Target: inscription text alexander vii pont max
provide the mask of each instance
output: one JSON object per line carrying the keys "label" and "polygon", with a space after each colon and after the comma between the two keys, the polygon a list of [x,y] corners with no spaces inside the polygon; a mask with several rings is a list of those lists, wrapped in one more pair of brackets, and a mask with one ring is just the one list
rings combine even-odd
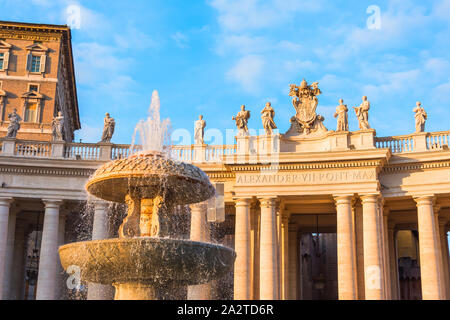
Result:
{"label": "inscription text alexander vii pont max", "polygon": [[254,174],[244,174],[236,176],[236,184],[257,184],[261,183],[270,184],[282,184],[319,183],[342,182],[368,181],[376,179],[376,174],[374,170],[355,170],[351,171],[325,172],[319,171],[315,172],[295,173],[282,173],[272,174],[268,173]]}

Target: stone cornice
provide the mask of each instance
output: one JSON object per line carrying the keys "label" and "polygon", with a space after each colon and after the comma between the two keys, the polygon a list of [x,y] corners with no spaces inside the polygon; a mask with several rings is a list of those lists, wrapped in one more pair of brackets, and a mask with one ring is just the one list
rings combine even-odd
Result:
{"label": "stone cornice", "polygon": [[58,41],[70,30],[67,26],[59,25],[36,24],[30,23],[11,22],[5,21],[0,21],[0,38],[17,39],[21,40],[42,41],[48,42],[51,41]]}
{"label": "stone cornice", "polygon": [[57,168],[35,167],[30,167],[8,166],[0,166],[0,174],[28,175],[53,176],[72,176],[85,177],[87,178],[92,175],[95,171],[95,169],[71,168]]}
{"label": "stone cornice", "polygon": [[448,161],[441,161],[419,162],[413,162],[390,165],[389,165],[383,168],[382,173],[385,174],[395,173],[399,172],[416,171],[421,171],[427,169],[432,169],[449,168],[450,166],[450,160],[446,160]]}
{"label": "stone cornice", "polygon": [[230,167],[233,172],[264,171],[295,171],[310,170],[351,168],[374,167],[378,168],[383,165],[383,161],[379,159],[375,159],[373,160],[351,161],[312,162],[310,163],[288,163],[273,165],[253,164],[255,165],[243,164],[230,165]]}
{"label": "stone cornice", "polygon": [[235,179],[235,174],[236,173],[227,171],[225,172],[205,172],[211,180],[230,180]]}

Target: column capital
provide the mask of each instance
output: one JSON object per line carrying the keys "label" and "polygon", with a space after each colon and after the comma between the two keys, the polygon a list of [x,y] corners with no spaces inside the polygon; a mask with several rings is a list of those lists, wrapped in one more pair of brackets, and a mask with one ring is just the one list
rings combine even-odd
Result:
{"label": "column capital", "polygon": [[259,207],[259,201],[258,203],[257,199],[251,199],[251,203],[250,204],[251,210],[257,210]]}
{"label": "column capital", "polygon": [[360,195],[360,200],[361,198],[362,203],[376,203],[378,204],[379,199],[381,195],[379,194],[373,193],[375,194],[364,194]]}
{"label": "column capital", "polygon": [[236,207],[240,207],[244,206],[246,207],[250,206],[251,202],[251,198],[233,198]]}
{"label": "column capital", "polygon": [[336,204],[353,204],[354,196],[353,194],[337,194],[332,196]]}
{"label": "column capital", "polygon": [[413,196],[414,201],[416,202],[418,206],[421,205],[433,205],[435,201],[435,195],[416,195],[418,196]]}
{"label": "column capital", "polygon": [[63,204],[63,200],[53,199],[42,199],[42,201],[44,204],[46,209],[49,208],[55,208],[59,209],[62,204]]}
{"label": "column capital", "polygon": [[263,198],[257,198],[259,199],[261,208],[265,207],[266,208],[275,206],[275,203],[276,197],[265,197]]}
{"label": "column capital", "polygon": [[107,209],[109,207],[109,203],[107,201],[101,200],[96,200],[92,201],[94,202],[94,208],[95,210],[102,209]]}
{"label": "column capital", "polygon": [[13,198],[9,197],[0,197],[0,206],[6,206],[10,207],[14,200]]}
{"label": "column capital", "polygon": [[207,209],[207,205],[206,202],[198,202],[200,203],[195,203],[190,205],[190,209],[193,210],[198,210],[205,211]]}

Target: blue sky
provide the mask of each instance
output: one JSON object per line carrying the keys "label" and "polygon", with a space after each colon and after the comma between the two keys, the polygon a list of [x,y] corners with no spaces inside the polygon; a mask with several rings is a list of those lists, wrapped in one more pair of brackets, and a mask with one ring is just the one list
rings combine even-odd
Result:
{"label": "blue sky", "polygon": [[[295,114],[288,92],[290,83],[300,83],[303,77],[310,82],[318,81],[323,94],[319,98],[318,113],[323,115],[328,129],[335,129],[334,109],[341,97],[349,107],[360,104],[362,95],[367,95],[371,103],[370,122],[379,136],[408,134],[414,131],[413,107],[419,99],[428,113],[427,131],[450,130],[450,0],[422,1],[395,0],[389,1],[259,0],[202,0],[190,1],[164,0],[128,1],[0,0],[0,19],[38,23],[67,24],[67,6],[76,5],[81,9],[80,29],[73,29],[73,42],[82,128],[76,135],[76,141],[95,142],[100,140],[104,114],[109,111],[117,123],[114,143],[130,143],[136,122],[146,117],[153,89],[159,90],[163,117],[171,119],[173,129],[185,128],[193,132],[193,123],[200,113],[204,115],[208,128],[223,130],[235,127],[231,118],[244,103],[252,113],[249,126],[261,130],[260,112],[267,101],[271,101],[276,113],[275,121],[283,134],[289,127],[289,118]],[[366,11],[371,4],[380,7],[381,25],[379,29],[368,28],[367,21],[373,14]],[[350,131],[359,129],[353,110],[350,114]]]}

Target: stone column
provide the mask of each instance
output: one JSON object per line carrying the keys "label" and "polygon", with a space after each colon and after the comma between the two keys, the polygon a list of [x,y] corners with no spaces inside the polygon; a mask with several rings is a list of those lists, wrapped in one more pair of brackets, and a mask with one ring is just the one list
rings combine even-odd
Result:
{"label": "stone column", "polygon": [[385,280],[385,286],[386,290],[385,295],[387,300],[392,300],[392,289],[391,274],[389,258],[390,257],[389,252],[389,248],[388,225],[388,221],[389,209],[388,207],[384,207],[380,205],[380,214],[382,221],[383,225],[382,230],[382,240],[384,252],[383,261],[384,259],[384,266],[385,274],[384,272]]}
{"label": "stone column", "polygon": [[14,249],[13,268],[14,272],[12,275],[12,285],[11,292],[10,296],[11,300],[19,300],[23,299],[24,270],[25,246],[25,222],[17,219],[16,224],[16,235],[14,245]]}
{"label": "stone column", "polygon": [[[92,236],[92,240],[101,240],[109,238],[109,228],[107,211],[108,207],[108,202],[97,200],[99,201],[95,201],[94,210],[94,218]],[[112,300],[114,297],[114,287],[109,285],[104,285],[96,283],[88,283],[88,289],[87,300]]]}
{"label": "stone column", "polygon": [[445,290],[445,299],[450,300],[450,281],[449,260],[448,241],[446,229],[446,224],[447,220],[443,218],[439,218],[439,230],[442,255],[444,280],[445,280],[444,284]]}
{"label": "stone column", "polygon": [[281,218],[281,241],[280,245],[281,249],[281,291],[281,300],[288,300],[289,294],[289,227],[288,229],[289,221],[289,214],[284,213]]}
{"label": "stone column", "polygon": [[261,199],[261,232],[260,255],[260,300],[273,300],[277,299],[277,283],[278,279],[277,274],[277,262],[276,251],[277,235],[276,228],[277,224],[273,198],[269,198],[265,199]]}
{"label": "stone column", "polygon": [[237,199],[236,202],[235,233],[235,245],[236,257],[234,269],[234,300],[249,300],[251,297],[251,263],[250,240],[250,199]]}
{"label": "stone column", "polygon": [[437,235],[436,233],[437,243],[438,247],[440,251],[440,254],[438,255],[439,261],[439,280],[441,292],[442,299],[445,300],[446,298],[446,282],[444,272],[444,265],[442,253],[442,246],[440,233],[439,222],[439,212],[441,208],[441,207],[437,205],[433,205],[435,220],[435,225],[437,229]]}
{"label": "stone column", "polygon": [[388,222],[388,235],[389,253],[390,275],[392,289],[391,294],[391,300],[399,300],[398,292],[399,288],[398,270],[397,259],[397,251],[395,237],[395,225],[390,219]]}
{"label": "stone column", "polygon": [[57,263],[58,255],[57,251],[59,242],[59,212],[62,201],[58,200],[43,200],[45,207],[45,214],[41,246],[40,252],[39,269],[37,285],[36,300],[55,300],[55,291],[57,276]]}
{"label": "stone column", "polygon": [[280,201],[277,199],[275,199],[273,209],[275,211],[276,225],[275,230],[276,234],[275,237],[276,241],[275,243],[276,271],[276,300],[279,300],[281,296],[281,221],[282,211],[280,205]]}
{"label": "stone column", "polygon": [[379,240],[379,236],[381,233],[381,223],[379,216],[377,205],[379,196],[375,194],[365,195],[361,197],[363,209],[364,257],[365,290],[365,300],[381,300],[385,299],[384,288],[383,265],[383,251]]}
{"label": "stone column", "polygon": [[[65,278],[64,275],[65,272],[61,264],[61,262],[59,258],[59,253],[57,256],[57,275],[56,273],[57,284],[55,288],[55,299],[58,300],[63,300],[64,293],[66,288],[66,284],[64,281]],[[65,230],[66,214],[60,211],[59,220],[58,243],[58,248],[63,245],[65,244]]]}
{"label": "stone column", "polygon": [[7,265],[6,263],[7,257],[7,248],[8,248],[7,244],[8,236],[9,216],[10,206],[13,200],[12,198],[0,198],[0,300],[6,299],[6,293],[3,292],[3,284],[6,278],[4,278]]}
{"label": "stone column", "polygon": [[5,300],[11,300],[12,275],[16,272],[13,270],[14,248],[15,236],[17,212],[10,212],[9,217],[8,226],[7,247],[6,251],[5,264],[3,284],[3,294]]}
{"label": "stone column", "polygon": [[[206,242],[210,240],[209,233],[209,226],[207,220],[207,207],[206,203],[199,203],[190,206],[191,210],[191,221],[190,240],[195,241]],[[196,285],[188,287],[188,300],[211,300],[211,283],[206,284]]]}
{"label": "stone column", "polygon": [[356,300],[358,297],[357,287],[355,245],[354,225],[352,213],[352,195],[336,196],[335,198],[337,214],[337,242],[338,264],[338,292],[340,300]]}
{"label": "stone column", "polygon": [[364,243],[363,238],[364,240],[363,225],[363,215],[361,203],[359,200],[354,203],[355,226],[356,238],[357,275],[358,299],[361,300],[365,300],[365,287],[364,266]]}
{"label": "stone column", "polygon": [[298,231],[297,225],[293,223],[289,223],[288,228],[289,241],[288,239],[289,247],[289,256],[288,260],[289,266],[289,276],[288,274],[289,282],[289,289],[288,300],[297,300],[297,284],[298,262],[299,259],[298,250],[299,252],[297,235]]}
{"label": "stone column", "polygon": [[250,211],[251,217],[251,252],[253,257],[251,260],[251,266],[252,274],[251,278],[252,280],[252,291],[251,300],[259,300],[259,290],[260,292],[259,283],[260,278],[259,269],[260,257],[259,253],[260,247],[260,221],[259,206],[257,201],[252,202]]}
{"label": "stone column", "polygon": [[433,208],[433,196],[423,196],[414,198],[417,204],[418,218],[419,244],[420,262],[422,293],[422,298],[425,300],[440,300],[444,298],[442,295],[442,283],[440,283],[440,271],[441,269],[439,256],[441,253],[438,243],[438,229],[436,225]]}

